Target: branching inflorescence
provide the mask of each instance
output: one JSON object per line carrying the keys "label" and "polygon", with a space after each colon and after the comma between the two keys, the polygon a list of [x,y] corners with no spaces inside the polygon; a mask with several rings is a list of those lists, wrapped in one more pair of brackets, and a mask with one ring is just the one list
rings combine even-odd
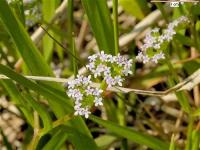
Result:
{"label": "branching inflorescence", "polygon": [[177,30],[183,25],[185,25],[189,23],[189,19],[187,17],[183,16],[168,24],[168,26],[160,36],[159,28],[155,28],[146,34],[144,41],[144,45],[142,45],[141,50],[136,58],[138,61],[142,61],[144,63],[151,62],[158,63],[158,60],[163,59],[165,59],[165,55],[164,52],[166,49],[169,43],[173,38],[176,33]]}
{"label": "branching inflorescence", "polygon": [[[130,75],[128,74],[132,74],[131,68],[133,60],[121,55],[114,56],[107,54],[105,54],[103,50],[101,52],[88,57],[89,61],[89,64],[85,66],[91,73],[92,74],[87,77],[82,76],[84,75],[77,75],[76,79],[72,80],[67,83],[68,87],[67,95],[73,99],[75,104],[74,108],[75,112],[74,114],[83,116],[88,119],[90,112],[91,114],[90,109],[93,105],[98,106],[102,106],[103,104],[102,99],[103,90],[110,87],[118,85],[118,86],[122,86],[122,82],[124,81],[124,77]],[[94,88],[89,85],[92,83],[91,79],[96,79],[94,78],[99,78],[101,82],[101,83],[105,83],[104,87],[100,88]]]}
{"label": "branching inflorescence", "polygon": [[[76,79],[68,82],[68,88],[67,95],[74,100],[75,105],[74,106],[75,111],[74,115],[80,115],[88,118],[91,113],[90,110],[93,105],[97,107],[103,105],[103,100],[102,95],[104,91],[107,87],[110,88],[113,86],[122,86],[122,84],[125,79],[125,77],[132,73],[131,69],[133,60],[119,54],[117,56],[113,56],[109,54],[105,54],[103,50],[100,53],[92,55],[88,57],[90,63],[86,67],[92,74],[86,77],[82,75],[77,75]],[[162,32],[164,33],[160,35],[159,28],[155,28],[151,31],[146,34],[144,41],[144,45],[141,47],[141,51],[136,58],[138,60],[144,63],[151,62],[158,63],[158,60],[165,59],[165,54],[164,52],[175,34],[177,29],[183,25],[189,23],[189,18],[182,16],[168,25],[167,29]],[[95,88],[91,86],[92,79],[99,78],[101,84],[102,84],[101,88]]]}

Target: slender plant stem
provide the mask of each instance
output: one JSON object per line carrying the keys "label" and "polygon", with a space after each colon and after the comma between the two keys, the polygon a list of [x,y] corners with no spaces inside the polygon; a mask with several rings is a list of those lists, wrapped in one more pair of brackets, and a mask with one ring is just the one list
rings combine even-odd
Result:
{"label": "slender plant stem", "polygon": [[34,134],[31,142],[29,146],[28,145],[28,149],[33,150],[35,150],[39,141],[40,137],[39,130],[40,132],[39,118],[39,116],[37,112],[35,110],[34,112]]}
{"label": "slender plant stem", "polygon": [[189,116],[189,122],[187,134],[187,140],[185,148],[185,150],[191,150],[193,142],[192,139],[192,134],[194,121],[194,117],[193,116]]}
{"label": "slender plant stem", "polygon": [[115,49],[115,54],[116,56],[119,52],[119,42],[118,38],[119,40],[118,25],[118,0],[112,0],[113,4],[113,20],[114,34],[114,41],[115,47],[114,45]]}
{"label": "slender plant stem", "polygon": [[[127,88],[122,87],[118,87],[116,86],[111,88],[107,88],[106,90],[115,92],[128,93],[133,92],[137,94],[153,96],[164,96],[170,93],[177,91],[186,90],[190,90],[199,83],[200,77],[200,69],[199,69],[196,71],[191,75],[183,81],[181,82],[169,89],[164,91],[155,91],[143,90]],[[72,78],[71,77],[66,79],[67,78],[57,78],[53,77],[37,76],[24,76],[25,78],[37,81],[45,81],[52,82],[65,83],[72,80]],[[10,78],[2,74],[0,74],[0,80],[5,80],[10,79]],[[91,86],[94,87],[100,87],[100,84],[96,83],[92,83]]]}
{"label": "slender plant stem", "polygon": [[[73,56],[72,61],[73,66],[73,70],[75,77],[78,73],[78,65],[77,61]],[[72,51],[73,55],[77,56],[76,52],[75,43],[75,39],[73,35],[72,42],[73,45],[72,46]]]}
{"label": "slender plant stem", "polygon": [[[114,34],[114,38],[115,50],[115,54],[116,56],[119,52],[119,38],[118,23],[118,0],[112,0],[113,4],[113,20]],[[118,120],[120,125],[125,126],[125,105],[122,99],[120,98],[118,98]],[[125,150],[127,146],[127,140],[123,139],[122,142],[121,149],[124,149]]]}
{"label": "slender plant stem", "polygon": [[[197,34],[195,27],[196,29],[195,24],[195,22],[192,22],[191,30],[192,36],[193,42],[194,40],[194,45],[196,49],[196,50],[200,51],[199,39],[198,32]],[[193,20],[195,20],[194,18]]]}
{"label": "slender plant stem", "polygon": [[69,22],[67,22],[68,28],[68,35],[69,47],[72,54],[72,56],[70,56],[70,61],[72,65],[71,64],[72,68],[71,67],[72,71],[73,69],[74,75],[77,75],[78,71],[77,65],[77,61],[73,56],[77,57],[75,56],[77,56],[75,47],[75,43],[73,29],[74,20],[73,13],[74,3],[73,5],[73,0],[69,0],[68,3],[67,15],[68,19],[67,21]]}

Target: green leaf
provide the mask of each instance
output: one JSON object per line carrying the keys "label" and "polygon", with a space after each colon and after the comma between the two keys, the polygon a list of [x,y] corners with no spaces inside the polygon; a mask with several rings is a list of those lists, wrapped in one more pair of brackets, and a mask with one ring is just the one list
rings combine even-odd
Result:
{"label": "green leaf", "polygon": [[107,1],[105,0],[81,0],[85,11],[87,16],[94,35],[96,39],[99,49],[99,50],[103,50],[107,53],[115,54],[114,53],[114,39],[113,34],[114,36],[113,30],[113,26],[111,20],[110,13],[107,5]]}
{"label": "green leaf", "polygon": [[104,127],[110,131],[116,134],[117,135],[128,139],[139,144],[148,146],[148,147],[153,149],[156,150],[168,150],[169,148],[169,144],[164,142],[161,140],[149,135],[141,133],[137,131],[135,131],[129,128],[117,125],[117,124],[110,121],[106,121],[99,118],[91,115],[89,119]]}
{"label": "green leaf", "polygon": [[147,1],[145,0],[119,0],[119,4],[123,7],[125,11],[131,14],[136,17],[136,18],[141,19],[145,17],[145,13],[146,15],[149,11],[149,9],[147,5]]}
{"label": "green leaf", "polygon": [[[35,75],[52,76],[53,74],[52,70],[50,68],[44,60],[43,58],[31,40],[28,34],[23,27],[23,26],[15,17],[9,7],[5,0],[0,0],[0,17],[5,27],[8,31],[19,51],[22,57],[32,74]],[[68,99],[64,93],[64,90],[60,85],[55,83],[51,83],[47,84],[43,82],[39,82],[40,85],[38,85],[25,79],[19,75],[18,76],[22,81],[17,79],[15,75],[17,74],[15,72],[9,71],[12,75],[12,78],[28,88],[33,88],[31,89],[47,97],[49,104],[51,108],[54,112],[57,117],[61,117],[68,113],[72,112],[72,102]],[[82,119],[78,118],[71,121],[71,125],[78,127],[77,130],[79,130],[87,135],[91,136],[91,135],[88,129]],[[63,93],[62,96],[59,94],[55,93],[55,88],[58,92],[60,89],[59,93]],[[8,71],[8,70],[3,67],[4,69]],[[46,88],[44,88],[44,84],[45,85]],[[15,27],[12,26],[14,25]]]}
{"label": "green leaf", "polygon": [[[50,4],[49,1],[50,0],[42,0],[42,13],[44,22],[49,22],[52,18],[55,12],[56,8],[58,5],[60,0],[51,0]],[[49,62],[52,56],[54,43],[53,39],[52,39],[47,35],[46,34],[43,38],[43,49],[44,57],[47,62]],[[53,36],[54,36],[53,32],[51,31],[48,32]]]}
{"label": "green leaf", "polygon": [[190,39],[192,38],[179,34],[176,34],[175,37],[176,41],[177,40],[182,44],[188,46],[194,46],[194,42]]}
{"label": "green leaf", "polygon": [[[58,128],[56,132],[53,136],[48,142],[42,149],[43,150],[60,150],[60,149],[62,145],[66,140],[68,137],[67,131],[65,134],[63,131],[63,130]],[[42,148],[37,148],[40,149]]]}
{"label": "green leaf", "polygon": [[199,148],[200,140],[200,133],[199,129],[196,129],[192,131],[192,150],[199,150],[200,146]]}
{"label": "green leaf", "polygon": [[[7,67],[1,64],[0,65],[0,73],[1,73],[5,75],[11,79],[17,82],[25,87],[30,89],[42,95],[47,98],[49,103],[56,102],[56,104],[60,104],[60,106],[64,106],[61,108],[67,113],[71,113],[73,112],[72,101],[69,101],[66,96],[65,93],[58,90],[45,84],[37,84],[16,73]],[[77,131],[79,131],[87,136],[91,137],[91,135],[88,129],[83,120],[79,117],[76,117],[69,122],[68,121],[68,125],[72,126],[77,128]],[[57,108],[59,110],[54,110],[57,111],[64,111]]]}
{"label": "green leaf", "polygon": [[75,146],[75,149],[80,150],[96,150],[99,148],[96,145],[96,144],[92,139],[91,137],[85,137],[84,134],[83,134],[79,132],[74,128],[68,127],[63,125],[53,129],[56,130],[60,130],[58,131],[60,132],[53,136],[53,137],[45,146],[43,149],[44,150],[54,150],[58,149],[59,150],[60,146],[64,143],[66,138]]}
{"label": "green leaf", "polygon": [[176,150],[175,141],[174,135],[172,135],[171,139],[170,146],[169,150]]}
{"label": "green leaf", "polygon": [[33,116],[31,111],[26,104],[23,96],[22,96],[17,88],[14,83],[10,80],[3,80],[5,81],[0,81],[10,95],[11,96],[11,100],[15,103],[14,104],[18,106],[23,113],[28,122],[32,127],[33,125]]}
{"label": "green leaf", "polygon": [[99,148],[103,150],[108,149],[108,147],[118,139],[116,136],[108,135],[101,135],[103,136],[99,136],[99,137],[95,139],[96,144],[97,142],[98,147],[101,147]]}
{"label": "green leaf", "polygon": [[31,40],[28,34],[25,30],[23,26],[20,22],[13,14],[5,0],[0,0],[0,17],[2,21],[2,22],[12,38],[22,57],[29,69],[30,71],[31,69],[32,74],[37,75],[53,75],[53,74],[50,68],[45,62],[41,55]]}
{"label": "green leaf", "polygon": [[200,108],[198,108],[191,114],[196,117],[199,116],[200,116]]}
{"label": "green leaf", "polygon": [[26,99],[27,102],[32,106],[34,110],[36,110],[41,118],[41,119],[43,123],[44,128],[44,132],[45,132],[51,129],[52,127],[52,121],[50,116],[47,110],[40,104],[34,100],[34,99],[30,94],[26,93],[25,95],[25,93],[23,94]]}

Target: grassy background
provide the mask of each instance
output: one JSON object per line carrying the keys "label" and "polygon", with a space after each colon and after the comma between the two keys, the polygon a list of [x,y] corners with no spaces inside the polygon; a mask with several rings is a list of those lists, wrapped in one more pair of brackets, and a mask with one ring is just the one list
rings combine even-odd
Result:
{"label": "grassy background", "polygon": [[[160,97],[140,95],[132,93],[127,94],[108,92],[104,95],[104,106],[100,108],[93,108],[89,119],[73,116],[73,102],[66,96],[64,85],[59,83],[43,81],[34,81],[27,79],[24,75],[46,76],[68,78],[83,69],[89,55],[95,53],[99,50],[103,50],[107,53],[115,55],[119,53],[127,55],[134,60],[133,70],[134,74],[126,79],[124,87],[148,90],[163,91],[176,84],[200,68],[199,52],[200,48],[200,23],[199,19],[200,13],[200,4],[185,3],[178,8],[171,8],[163,3],[154,4],[144,0],[107,0],[50,0],[35,0],[28,2],[21,0],[14,0],[8,4],[6,0],[0,0],[0,7],[0,62],[0,74],[7,76],[10,80],[0,80],[1,107],[2,107],[1,117],[3,118],[3,113],[14,114],[14,117],[22,121],[17,132],[21,137],[16,135],[12,141],[4,126],[0,124],[1,132],[0,147],[5,147],[9,150],[19,148],[31,150],[40,149],[52,150],[73,149],[82,150],[108,149],[135,150],[152,149],[159,150],[176,149],[199,150],[199,108],[200,104],[199,85],[195,86],[192,90],[175,93]],[[165,28],[168,23],[182,15],[188,16],[191,20],[190,27],[179,32],[170,45],[168,56],[172,65],[170,70],[165,63],[143,65],[135,60],[145,34],[151,28],[156,27]],[[3,100],[8,102],[19,111],[13,112],[3,105]],[[177,82],[172,78],[173,68],[177,76]],[[14,141],[20,141],[18,147]],[[150,20],[156,20],[152,24]],[[11,128],[8,122],[7,126]],[[119,43],[123,42],[123,46]]]}

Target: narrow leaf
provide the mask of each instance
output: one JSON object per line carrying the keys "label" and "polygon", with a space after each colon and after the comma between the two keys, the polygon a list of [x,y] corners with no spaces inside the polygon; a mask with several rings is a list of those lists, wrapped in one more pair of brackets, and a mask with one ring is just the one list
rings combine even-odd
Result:
{"label": "narrow leaf", "polygon": [[107,5],[107,1],[105,0],[82,0],[82,3],[87,16],[91,27],[94,35],[96,39],[98,46],[100,50],[104,50],[106,53],[110,53],[114,54],[114,39],[113,34],[114,36],[113,29],[109,10]]}
{"label": "narrow leaf", "polygon": [[118,135],[119,136],[126,138],[130,140],[139,144],[148,146],[150,148],[157,150],[168,150],[169,148],[169,144],[164,142],[161,140],[149,135],[141,133],[137,131],[135,131],[129,128],[117,125],[117,124],[110,121],[106,121],[99,118],[91,115],[90,119],[100,125],[101,125],[110,131]]}
{"label": "narrow leaf", "polygon": [[149,11],[149,9],[147,5],[147,1],[145,0],[119,0],[120,5],[124,8],[125,11],[131,14],[136,17],[136,18],[141,19],[145,17],[145,13],[146,15]]}

